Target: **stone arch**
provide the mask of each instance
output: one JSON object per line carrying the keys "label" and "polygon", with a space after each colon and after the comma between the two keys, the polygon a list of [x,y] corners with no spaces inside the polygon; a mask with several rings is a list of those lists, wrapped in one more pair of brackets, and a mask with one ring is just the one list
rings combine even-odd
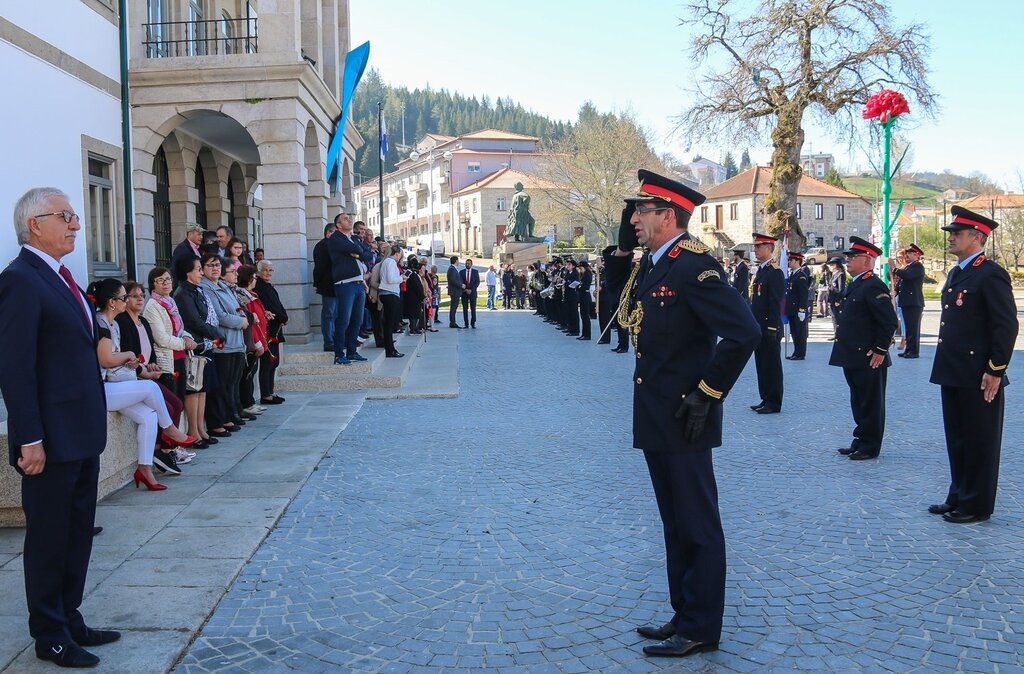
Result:
{"label": "stone arch", "polygon": [[197,153],[196,166],[196,179],[195,184],[197,191],[196,207],[197,213],[197,221],[205,225],[206,229],[212,231],[223,225],[229,225],[229,215],[227,211],[226,198],[227,194],[226,183],[227,179],[226,172],[216,158],[213,151],[209,146],[203,145]]}
{"label": "stone arch", "polygon": [[249,205],[249,191],[241,165],[236,161],[229,166],[226,184],[226,192],[225,196],[228,214],[228,223],[238,237],[249,242],[251,248],[253,246],[252,235],[252,229],[250,225],[248,203]]}

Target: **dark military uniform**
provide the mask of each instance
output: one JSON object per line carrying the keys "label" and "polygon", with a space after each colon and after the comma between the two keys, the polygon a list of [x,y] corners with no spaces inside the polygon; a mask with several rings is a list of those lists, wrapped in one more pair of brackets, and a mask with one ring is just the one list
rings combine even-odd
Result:
{"label": "dark military uniform", "polygon": [[567,268],[564,275],[563,296],[563,312],[567,336],[579,336],[580,327],[578,295],[578,285],[576,288],[570,287],[574,284],[578,284],[579,278],[578,270],[573,266]]}
{"label": "dark military uniform", "polygon": [[590,269],[589,263],[580,266],[582,271],[579,274],[580,285],[577,290],[579,320],[581,325],[580,340],[590,340],[591,336],[592,326],[593,300],[591,296],[591,288],[593,281],[593,274]]}
{"label": "dark military uniform", "polygon": [[[984,519],[993,513],[997,485],[1004,412],[1004,387],[1009,383],[1005,375],[1018,331],[1017,311],[1008,274],[1005,270],[982,253],[969,262],[964,269],[954,266],[941,293],[942,306],[938,341],[930,381],[941,386],[942,409],[951,477],[951,483],[945,503],[957,513]],[[952,223],[943,229],[973,228],[988,234],[997,226],[995,222],[954,205]],[[992,402],[985,402],[981,388],[983,374],[1003,378],[999,389]]]}
{"label": "dark military uniform", "polygon": [[787,319],[793,341],[794,349],[789,359],[804,359],[806,355],[806,347],[808,335],[808,321],[809,317],[806,306],[810,284],[810,278],[804,269],[799,268],[792,271],[787,281],[785,306]]}
{"label": "dark military uniform", "polygon": [[[629,294],[629,321],[636,351],[633,404],[633,446],[644,451],[664,527],[670,600],[674,613],[666,636],[716,644],[721,634],[725,594],[725,547],[717,500],[717,491],[710,449],[722,445],[722,401],[738,378],[760,336],[748,305],[728,283],[721,265],[684,231],[654,265],[649,251],[643,255]],[[703,431],[692,443],[684,438],[684,422],[675,417],[685,396],[705,396],[712,401]],[[641,170],[641,198],[650,198],[648,180],[674,188],[660,190],[661,199],[677,204],[684,201],[688,213],[704,197],[686,186]],[[622,286],[630,271],[631,257],[608,254],[604,261],[610,287]],[[689,200],[672,201],[685,193]]]}
{"label": "dark military uniform", "polygon": [[748,263],[744,260],[739,262],[735,265],[732,277],[732,285],[740,294],[744,299],[749,301],[750,279],[750,271]]}
{"label": "dark military uniform", "polygon": [[919,261],[907,265],[901,269],[896,269],[894,273],[898,280],[897,300],[904,320],[906,343],[905,351],[899,355],[903,357],[915,358],[919,356],[919,351],[921,320],[924,306],[923,287],[925,272],[923,265]]}
{"label": "dark military uniform", "polygon": [[780,350],[782,305],[785,289],[785,278],[783,272],[772,261],[768,261],[758,267],[752,288],[751,307],[753,314],[761,329],[761,339],[754,352],[759,394],[761,398],[760,408],[770,411],[781,411],[783,397],[783,374]]}
{"label": "dark military uniform", "polygon": [[[898,323],[887,285],[869,270],[859,276],[848,285],[837,316],[838,329],[828,364],[842,368],[850,390],[850,403],[855,425],[852,444],[844,453],[855,459],[873,458],[879,455],[885,424],[885,397],[887,378],[887,369],[891,364],[889,349]],[[872,354],[884,355],[884,361],[878,369],[869,366]],[[851,241],[856,241],[858,237],[851,237]]]}

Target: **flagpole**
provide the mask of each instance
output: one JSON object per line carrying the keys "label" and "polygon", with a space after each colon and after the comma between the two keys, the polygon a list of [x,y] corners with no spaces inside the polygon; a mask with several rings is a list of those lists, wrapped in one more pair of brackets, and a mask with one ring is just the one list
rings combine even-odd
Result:
{"label": "flagpole", "polygon": [[378,201],[378,210],[380,221],[380,236],[384,238],[384,211],[383,207],[384,199],[383,171],[385,148],[383,144],[384,140],[382,125],[382,104],[379,100],[377,104],[378,118],[378,141],[380,146],[378,156],[378,192],[379,196]]}

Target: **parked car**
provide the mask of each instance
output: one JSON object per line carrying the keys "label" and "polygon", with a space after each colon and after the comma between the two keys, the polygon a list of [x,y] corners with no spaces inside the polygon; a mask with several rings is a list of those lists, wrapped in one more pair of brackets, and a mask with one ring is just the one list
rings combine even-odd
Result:
{"label": "parked car", "polygon": [[824,264],[834,255],[839,253],[835,251],[829,251],[823,247],[811,247],[806,250],[804,254],[804,262],[810,264]]}

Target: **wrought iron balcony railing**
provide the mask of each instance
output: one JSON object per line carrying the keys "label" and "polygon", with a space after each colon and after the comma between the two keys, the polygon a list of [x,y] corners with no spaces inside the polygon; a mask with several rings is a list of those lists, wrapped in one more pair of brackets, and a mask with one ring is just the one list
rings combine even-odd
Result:
{"label": "wrought iron balcony railing", "polygon": [[258,52],[258,26],[256,18],[242,18],[232,19],[222,18],[214,20],[186,21],[143,24],[145,54],[147,58],[156,58],[234,54],[250,54]]}

